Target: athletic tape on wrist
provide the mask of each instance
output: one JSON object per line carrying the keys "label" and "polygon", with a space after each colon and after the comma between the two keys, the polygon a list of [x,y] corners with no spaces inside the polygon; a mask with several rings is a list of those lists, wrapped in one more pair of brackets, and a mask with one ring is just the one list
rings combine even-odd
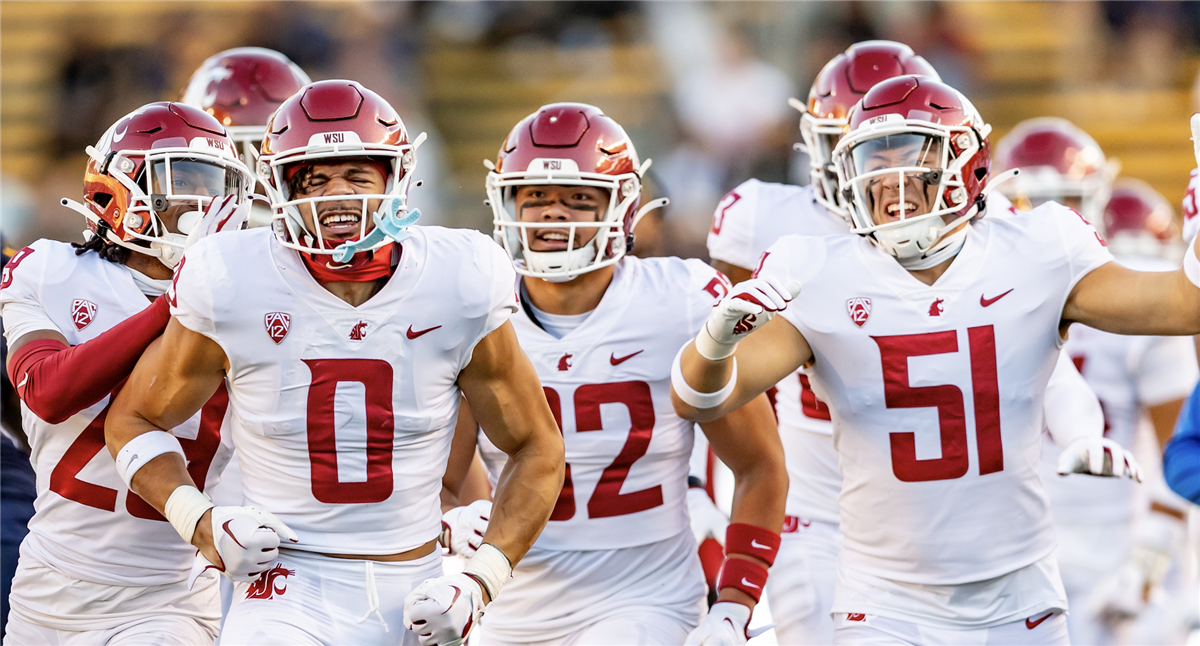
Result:
{"label": "athletic tape on wrist", "polygon": [[131,481],[136,472],[146,464],[161,455],[172,452],[177,453],[186,460],[182,447],[177,439],[170,433],[160,430],[154,430],[137,436],[128,442],[118,453],[115,462],[118,473],[128,488],[132,489]]}
{"label": "athletic tape on wrist", "polygon": [[732,523],[727,527],[725,544],[726,548],[726,554],[737,554],[757,558],[772,566],[781,544],[781,535],[761,527],[743,523]]}
{"label": "athletic tape on wrist", "polygon": [[738,342],[728,344],[717,341],[715,339],[708,330],[707,321],[700,332],[695,339],[695,346],[699,354],[710,361],[720,361],[733,355],[736,351]]}
{"label": "athletic tape on wrist", "polygon": [[512,564],[502,550],[488,543],[483,543],[465,565],[463,573],[471,576],[481,583],[491,600],[495,600],[500,590],[512,573]]}
{"label": "athletic tape on wrist", "polygon": [[168,499],[164,507],[164,514],[166,518],[185,541],[190,544],[198,522],[205,512],[215,507],[210,498],[195,487],[190,485],[181,485],[174,490]]}
{"label": "athletic tape on wrist", "polygon": [[1200,260],[1197,259],[1196,252],[1196,238],[1193,238],[1186,251],[1183,261],[1183,267],[1185,274],[1193,285],[1200,287]]}
{"label": "athletic tape on wrist", "polygon": [[717,585],[718,590],[725,588],[732,588],[740,591],[753,598],[757,604],[763,592],[768,576],[768,569],[764,566],[746,559],[736,558],[726,558],[721,568]]}
{"label": "athletic tape on wrist", "polygon": [[714,408],[725,402],[732,394],[736,385],[737,377],[737,363],[735,358],[732,365],[732,371],[728,382],[721,390],[711,393],[703,393],[694,389],[688,385],[682,374],[681,358],[686,345],[677,353],[672,366],[671,379],[673,388],[681,400],[693,407],[699,409],[709,409]]}

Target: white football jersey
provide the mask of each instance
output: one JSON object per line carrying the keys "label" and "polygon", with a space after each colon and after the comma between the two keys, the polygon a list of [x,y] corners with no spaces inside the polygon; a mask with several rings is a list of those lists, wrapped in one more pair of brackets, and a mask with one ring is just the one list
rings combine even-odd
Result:
{"label": "white football jersey", "polygon": [[[156,586],[186,580],[195,552],[151,506],[126,488],[105,445],[104,424],[110,399],[106,397],[60,424],[48,424],[22,404],[23,425],[29,437],[37,482],[36,512],[29,524],[30,533],[22,545],[22,553],[71,578],[117,586]],[[78,255],[70,244],[41,239],[17,254],[4,270],[0,291],[6,334],[9,342],[38,329],[58,331],[72,346],[87,342],[147,307],[151,303],[135,283],[128,268],[106,261],[93,251]],[[187,455],[190,474],[200,489],[215,484],[231,453],[226,426],[228,399],[223,386],[196,416],[172,430]]]}
{"label": "white football jersey", "polygon": [[834,439],[844,480],[840,501],[844,565],[886,579],[921,584],[957,584],[1003,576],[1037,561],[1055,549],[1047,501],[1037,469],[1044,418],[1044,391],[1062,343],[1058,330],[1063,304],[1079,278],[1113,259],[1094,229],[1073,211],[1051,202],[1031,212],[981,218],[969,227],[965,246],[934,286],[924,285],[864,237],[840,235],[821,238],[789,236],[769,249],[760,274],[801,283],[805,289],[781,314],[803,334],[814,351],[813,382],[839,416],[834,418]]}
{"label": "white football jersey", "polygon": [[[1069,338],[1063,348],[1099,399],[1104,413],[1105,436],[1131,450],[1136,446],[1137,429],[1144,418],[1144,408],[1188,397],[1200,378],[1192,339],[1188,337],[1136,336],[1117,335],[1076,324],[1070,328]],[[1057,460],[1061,450],[1047,437],[1044,442],[1041,470],[1056,522],[1085,523],[1132,521],[1136,511],[1138,483],[1126,478],[1061,477],[1056,475]],[[1178,267],[1168,261],[1150,258],[1119,258],[1121,264],[1140,271],[1175,271]]]}
{"label": "white football jersey", "polygon": [[229,359],[228,383],[234,442],[240,458],[246,504],[272,511],[301,537],[295,549],[342,554],[391,554],[413,549],[436,537],[440,530],[439,496],[460,396],[457,379],[481,338],[502,325],[517,307],[511,263],[500,247],[478,232],[413,226],[394,275],[378,293],[360,307],[352,307],[319,285],[304,266],[298,253],[281,246],[268,228],[213,235],[190,249],[176,274],[171,313],[185,326],[218,342]]}
{"label": "white football jersey", "polygon": [[[757,267],[762,254],[785,235],[821,236],[834,235],[852,235],[845,220],[825,208],[814,199],[812,187],[762,182],[752,178],[740,185],[724,197],[717,207],[707,241],[709,255],[713,259],[751,270]],[[837,467],[837,454],[831,443],[832,425],[829,408],[815,395],[805,370],[798,370],[777,384],[773,398],[790,481],[786,506],[787,514],[809,520],[814,519],[836,524],[839,520],[837,498],[843,481]]]}
{"label": "white football jersey", "polygon": [[533,362],[564,437],[567,467],[563,488],[549,522],[535,544],[540,549],[580,551],[624,548],[658,542],[675,536],[689,527],[686,503],[688,464],[693,444],[693,424],[677,417],[670,400],[670,371],[675,354],[698,333],[716,302],[728,292],[728,279],[701,261],[672,258],[639,259],[628,255],[617,264],[614,277],[596,310],[578,327],[559,340],[543,330],[524,312],[512,319],[523,349]]}

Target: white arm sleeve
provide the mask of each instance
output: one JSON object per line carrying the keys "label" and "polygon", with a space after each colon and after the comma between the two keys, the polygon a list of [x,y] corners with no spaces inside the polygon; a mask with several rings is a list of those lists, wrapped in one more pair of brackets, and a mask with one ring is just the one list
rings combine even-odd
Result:
{"label": "white arm sleeve", "polygon": [[1064,449],[1078,438],[1103,436],[1104,422],[1103,413],[1098,399],[1066,354],[1060,352],[1057,363],[1048,383],[1045,395],[1044,410],[1047,427],[1056,444]]}

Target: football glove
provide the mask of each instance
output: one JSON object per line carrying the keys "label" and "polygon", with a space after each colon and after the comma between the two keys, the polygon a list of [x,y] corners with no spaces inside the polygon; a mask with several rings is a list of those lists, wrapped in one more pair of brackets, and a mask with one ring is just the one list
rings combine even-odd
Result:
{"label": "football glove", "polygon": [[774,277],[763,277],[745,281],[735,286],[728,296],[714,307],[696,341],[696,349],[703,357],[717,362],[732,355],[738,342],[747,335],[768,322],[777,312],[786,308],[788,303],[800,293],[801,285],[793,281],[785,285]]}
{"label": "football glove", "polygon": [[1141,469],[1132,453],[1113,441],[1102,437],[1085,437],[1074,440],[1059,456],[1057,472],[1060,476],[1074,473],[1105,477],[1129,477],[1141,483]]}
{"label": "football glove", "polygon": [[451,553],[467,558],[473,555],[482,543],[488,524],[492,508],[492,502],[487,500],[478,500],[468,505],[454,508],[444,513],[442,519],[443,530],[439,540]]}
{"label": "football glove", "polygon": [[183,219],[193,215],[188,213],[182,216],[179,225],[181,230],[190,225],[184,247],[185,251],[201,239],[218,232],[227,231],[234,231],[240,229],[246,221],[250,213],[252,201],[247,199],[239,203],[236,196],[228,195],[214,198],[198,221],[185,223]]}
{"label": "football glove", "polygon": [[748,624],[751,618],[751,608],[737,602],[718,602],[713,604],[703,621],[690,632],[685,642],[685,646],[740,646],[745,644],[751,639],[769,630],[774,624],[752,630],[748,629]]}
{"label": "football glove", "polygon": [[213,542],[223,564],[223,569],[210,562],[198,551],[189,580],[189,586],[193,585],[197,577],[210,569],[218,570],[231,580],[241,582],[252,582],[278,558],[278,548],[282,539],[295,543],[299,541],[298,536],[272,513],[253,507],[236,507],[218,506],[212,508],[211,518]]}
{"label": "football glove", "polygon": [[729,525],[729,520],[708,495],[705,490],[695,487],[690,487],[686,495],[686,501],[690,519],[691,528],[696,540],[697,545],[703,543],[705,539],[712,538],[724,545],[725,533]]}
{"label": "football glove", "polygon": [[426,580],[406,596],[404,604],[404,619],[406,627],[416,633],[421,646],[461,646],[472,629],[478,622],[484,607],[484,595],[480,584],[473,578],[465,574],[455,574]]}

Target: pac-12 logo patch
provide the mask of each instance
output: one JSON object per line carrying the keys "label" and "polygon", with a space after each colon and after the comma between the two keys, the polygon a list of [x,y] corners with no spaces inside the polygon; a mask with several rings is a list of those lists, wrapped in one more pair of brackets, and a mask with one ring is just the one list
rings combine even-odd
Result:
{"label": "pac-12 logo patch", "polygon": [[282,312],[270,312],[265,315],[264,320],[266,331],[272,340],[277,344],[281,343],[288,333],[290,329],[290,315]]}
{"label": "pac-12 logo patch", "polygon": [[847,300],[847,307],[848,313],[851,319],[857,326],[862,327],[869,318],[871,310],[871,300],[866,297],[855,297]]}
{"label": "pac-12 logo patch", "polygon": [[95,317],[97,310],[97,304],[83,299],[74,299],[71,308],[72,323],[78,330],[82,330],[92,323]]}
{"label": "pac-12 logo patch", "polygon": [[246,594],[246,599],[271,599],[275,595],[283,595],[286,591],[286,577],[297,574],[295,570],[287,569],[281,565],[277,565],[262,573],[259,578],[251,583]]}

